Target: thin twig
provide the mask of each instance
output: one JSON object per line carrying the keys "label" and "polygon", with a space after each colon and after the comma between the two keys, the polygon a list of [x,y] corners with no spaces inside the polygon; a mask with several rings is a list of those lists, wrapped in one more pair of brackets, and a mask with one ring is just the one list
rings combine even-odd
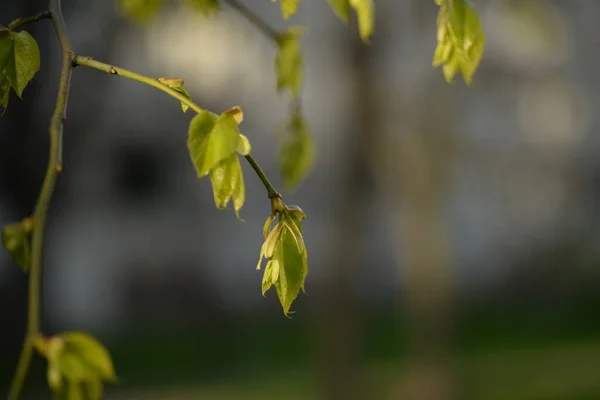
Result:
{"label": "thin twig", "polygon": [[257,29],[271,40],[277,41],[279,37],[279,32],[273,28],[260,17],[255,13],[238,0],[225,0],[229,5],[239,13],[245,17],[248,21],[255,25]]}
{"label": "thin twig", "polygon": [[9,395],[9,400],[15,400],[19,399],[27,377],[33,353],[32,337],[40,332],[41,275],[43,255],[43,244],[45,225],[49,205],[53,195],[58,174],[62,169],[60,161],[63,125],[66,115],[67,106],[74,52],[72,51],[62,16],[60,0],[50,0],[49,12],[62,48],[63,58],[58,94],[54,113],[51,118],[49,131],[50,137],[50,149],[47,170],[33,216],[32,253],[31,267],[29,273],[29,298],[27,328],[22,350]]}
{"label": "thin twig", "polygon": [[43,19],[50,19],[51,17],[50,11],[44,11],[34,16],[23,18],[18,18],[14,20],[8,24],[7,28],[12,30],[20,28],[28,24],[37,22]]}
{"label": "thin twig", "polygon": [[[76,56],[73,61],[77,65],[93,68],[107,73],[111,75],[120,76],[140,82],[153,87],[166,93],[185,104],[198,113],[204,110],[190,99],[177,91],[162,83],[158,79],[130,71],[126,69],[107,64],[93,59],[90,57],[80,56]],[[254,170],[265,187],[268,193],[270,199],[282,197],[280,193],[274,188],[264,172],[251,155],[244,156]]]}

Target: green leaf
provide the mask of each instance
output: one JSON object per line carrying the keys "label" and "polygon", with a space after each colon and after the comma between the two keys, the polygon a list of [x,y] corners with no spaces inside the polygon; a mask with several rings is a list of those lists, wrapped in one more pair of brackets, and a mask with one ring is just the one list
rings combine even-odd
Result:
{"label": "green leaf", "polygon": [[277,39],[278,49],[275,60],[276,71],[277,75],[277,87],[278,93],[287,88],[294,97],[299,94],[303,79],[303,58],[300,49],[300,37],[302,33],[302,29],[298,28],[292,28],[280,34]]}
{"label": "green leaf", "polygon": [[11,255],[14,261],[22,270],[26,272],[29,270],[31,262],[31,254],[29,240],[29,231],[24,221],[18,223],[13,223],[6,226],[2,229],[2,242],[5,248]]}
{"label": "green leaf", "polygon": [[349,0],[351,6],[355,11],[357,15],[359,32],[361,39],[366,43],[368,42],[374,30],[374,26],[375,12],[374,7],[373,0]]}
{"label": "green leaf", "polygon": [[99,377],[105,380],[116,380],[114,368],[111,356],[107,350],[98,340],[86,333],[74,331],[76,332],[67,332],[60,335],[65,344],[65,352],[72,352],[75,354],[97,371]]}
{"label": "green leaf", "polygon": [[[300,0],[280,0],[281,6],[281,10],[283,18],[287,20],[290,16],[294,15],[297,11],[298,5]],[[272,0],[273,4],[276,0]]]}
{"label": "green leaf", "polygon": [[250,143],[248,139],[245,135],[241,134],[240,135],[240,140],[238,144],[237,151],[239,153],[244,156],[249,155],[251,151],[251,147]]}
{"label": "green leaf", "polygon": [[[26,86],[33,78],[40,68],[40,54],[38,45],[34,38],[26,31],[15,32],[6,30],[0,30],[0,75],[2,75],[2,80],[8,81],[19,98],[22,98],[22,94]],[[7,102],[6,83],[2,83],[2,95],[0,100],[5,109]]]}
{"label": "green leaf", "polygon": [[120,13],[123,17],[140,24],[146,23],[159,13],[163,5],[163,0],[115,0],[115,3]]}
{"label": "green leaf", "polygon": [[286,128],[280,149],[279,160],[280,169],[286,189],[290,190],[297,186],[307,175],[314,163],[316,156],[316,152],[313,138],[305,120],[299,112],[295,112],[292,117]]}
{"label": "green leaf", "polygon": [[350,15],[350,5],[349,0],[327,0],[334,12],[346,25],[349,21]]}
{"label": "green leaf", "polygon": [[327,0],[337,17],[347,24],[350,19],[350,12],[353,8],[357,16],[359,33],[363,42],[368,43],[369,40],[374,30],[375,8],[373,0]]}
{"label": "green leaf", "polygon": [[183,2],[195,10],[205,15],[209,16],[214,14],[219,11],[220,5],[220,0],[184,0]]}
{"label": "green leaf", "polygon": [[83,383],[83,389],[87,396],[87,400],[101,400],[103,395],[103,386],[101,380],[94,380],[92,381]]}
{"label": "green leaf", "polygon": [[220,116],[207,111],[202,111],[192,119],[189,127],[188,136],[188,148],[191,158],[196,170],[199,179],[205,176],[222,161],[228,158],[235,153],[242,140],[234,117],[225,113]]}
{"label": "green leaf", "polygon": [[[184,82],[182,79],[174,78],[159,78],[158,80],[165,85],[175,90],[183,95],[188,99],[192,100],[191,96],[183,86]],[[186,104],[181,102],[182,111],[185,113],[190,107]]]}
{"label": "green leaf", "polygon": [[438,29],[437,36],[438,44],[435,51],[432,63],[434,67],[442,66],[444,76],[447,82],[451,83],[456,73],[460,72],[468,85],[472,83],[472,78],[480,63],[485,48],[485,38],[478,15],[466,0],[435,0],[440,7],[438,15]]}
{"label": "green leaf", "polygon": [[213,189],[215,203],[218,209],[226,209],[228,202],[232,200],[236,214],[239,219],[239,211],[243,205],[245,200],[245,190],[241,166],[237,154],[234,153],[229,157],[221,162],[214,168],[210,172],[210,177]]}
{"label": "green leaf", "polygon": [[292,304],[303,287],[307,272],[307,264],[306,251],[300,253],[296,238],[287,226],[282,230],[278,244],[279,244],[273,257],[273,259],[278,261],[279,265],[279,275],[275,285],[277,293],[285,315],[288,316]]}

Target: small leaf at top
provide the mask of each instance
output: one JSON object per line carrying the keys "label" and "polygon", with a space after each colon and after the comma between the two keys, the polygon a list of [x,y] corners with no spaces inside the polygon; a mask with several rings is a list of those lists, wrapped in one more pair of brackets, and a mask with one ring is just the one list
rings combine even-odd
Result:
{"label": "small leaf at top", "polygon": [[234,118],[230,115],[226,114],[219,116],[208,111],[203,110],[194,117],[190,124],[188,134],[188,149],[198,177],[201,178],[206,175],[222,161],[228,158],[235,153],[239,145],[240,140],[240,133]]}
{"label": "small leaf at top", "polygon": [[210,177],[213,189],[215,203],[218,209],[222,209],[226,208],[230,200],[232,200],[236,214],[239,219],[239,211],[242,207],[245,201],[245,190],[241,166],[237,154],[234,153],[226,159],[222,161],[214,168],[210,172]]}
{"label": "small leaf at top", "polygon": [[[158,80],[165,85],[171,88],[185,96],[187,98],[191,100],[191,96],[183,86],[184,82],[182,79],[176,78],[159,78]],[[182,111],[185,113],[189,108],[188,104],[181,102]]]}
{"label": "small leaf at top", "polygon": [[226,114],[232,116],[238,125],[239,125],[243,122],[244,116],[243,112],[240,106],[235,106],[225,111],[223,114]]}
{"label": "small leaf at top", "polygon": [[141,24],[147,23],[155,16],[156,16],[163,6],[163,0],[115,0],[115,3],[121,15],[126,18],[136,23]]}
{"label": "small leaf at top", "polygon": [[300,49],[300,36],[303,31],[299,28],[291,28],[280,35],[277,40],[278,45],[278,49],[275,60],[277,76],[277,89],[280,93],[284,89],[288,88],[293,96],[297,96],[299,94],[303,79],[303,58]]}
{"label": "small leaf at top", "polygon": [[347,24],[350,19],[350,12],[353,8],[357,16],[359,33],[359,34],[363,42],[367,43],[374,30],[375,8],[373,0],[327,0],[337,17]]}
{"label": "small leaf at top", "polygon": [[18,223],[13,223],[5,226],[2,230],[2,241],[5,248],[11,255],[14,261],[22,270],[26,272],[29,270],[31,262],[31,256],[29,240],[29,236],[22,221]]}
{"label": "small leaf at top", "polygon": [[[22,98],[22,94],[26,86],[33,78],[40,68],[40,55],[39,48],[35,39],[26,31],[15,32],[11,31],[0,31],[0,65],[1,69],[0,73],[8,81],[19,98]],[[2,104],[7,103],[3,99]]]}
{"label": "small leaf at top", "polygon": [[359,33],[362,40],[366,43],[368,42],[374,30],[375,16],[375,11],[374,7],[373,0],[349,0],[351,6],[355,11],[357,16],[358,22]]}
{"label": "small leaf at top", "polygon": [[279,156],[279,164],[281,173],[283,177],[284,186],[289,190],[297,186],[306,176],[310,170],[316,158],[316,152],[313,138],[310,132],[306,122],[299,112],[295,112],[284,133],[284,137],[282,141]]}
{"label": "small leaf at top", "polygon": [[349,0],[327,0],[336,15],[345,23],[349,23],[350,13],[350,5]]}

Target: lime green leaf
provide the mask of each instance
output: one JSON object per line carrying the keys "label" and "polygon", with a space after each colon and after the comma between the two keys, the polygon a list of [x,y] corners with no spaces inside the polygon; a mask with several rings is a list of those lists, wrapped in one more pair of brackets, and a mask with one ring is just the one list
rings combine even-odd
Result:
{"label": "lime green leaf", "polygon": [[7,225],[2,230],[2,241],[5,248],[11,255],[15,263],[25,272],[29,270],[31,261],[31,257],[29,241],[29,234],[31,232],[27,230],[27,226],[22,222]]}
{"label": "lime green leaf", "polygon": [[237,125],[239,125],[243,122],[244,116],[243,112],[240,106],[234,106],[223,113],[224,115],[228,115],[232,117],[235,121]]}
{"label": "lime green leaf", "polygon": [[276,253],[273,257],[279,264],[279,274],[278,279],[275,285],[277,293],[285,315],[288,316],[292,304],[303,287],[307,272],[306,252],[300,252],[295,238],[291,231],[287,227],[282,230]]}
{"label": "lime green leaf", "polygon": [[112,359],[109,353],[103,345],[98,340],[86,333],[82,332],[68,332],[60,335],[68,349],[79,356],[83,360],[94,368],[97,372],[100,378],[107,380],[115,380],[116,378]]}
{"label": "lime green leaf", "polygon": [[83,383],[83,389],[87,396],[87,400],[101,400],[103,395],[103,386],[101,380],[94,380],[92,381]]}
{"label": "lime green leaf", "polygon": [[[22,98],[22,94],[26,86],[33,78],[40,68],[40,54],[38,45],[34,38],[26,31],[17,32],[2,30],[0,33],[0,74],[8,81],[19,98]],[[2,104],[8,103],[3,97]],[[4,82],[3,87],[7,86]]]}
{"label": "lime green leaf", "polygon": [[485,38],[478,15],[466,0],[435,0],[440,7],[438,15],[438,29],[437,36],[438,44],[434,54],[432,63],[434,67],[442,66],[445,79],[451,84],[456,73],[460,72],[467,84],[471,84],[473,76],[478,67],[484,52]]}
{"label": "lime green leaf", "polygon": [[[297,11],[297,8],[300,0],[280,0],[281,4],[281,10],[283,18],[287,20],[290,16],[294,15]],[[276,0],[272,0],[273,4]]]}
{"label": "lime green leaf", "polygon": [[349,0],[327,0],[336,15],[345,23],[349,23],[350,13],[350,5]]}
{"label": "lime green leaf", "polygon": [[33,347],[48,359],[47,377],[50,388],[54,391],[58,398],[73,399],[100,400],[103,392],[102,381],[115,381],[116,379],[112,360],[108,352],[102,344],[91,336],[83,332],[68,332],[46,339],[40,334],[36,335],[32,340]]}
{"label": "lime green leaf", "polygon": [[70,382],[67,387],[67,394],[66,399],[69,400],[86,400],[81,386],[78,382]]}
{"label": "lime green leaf", "polygon": [[236,214],[239,219],[239,211],[243,205],[245,200],[245,189],[241,167],[237,154],[234,153],[229,157],[221,162],[214,168],[210,172],[210,177],[213,189],[215,203],[218,209],[225,209],[230,200],[232,200]]}
{"label": "lime green leaf", "polygon": [[244,156],[249,155],[251,151],[251,147],[250,143],[248,139],[245,135],[241,134],[240,135],[240,140],[238,145],[237,152]]}
{"label": "lime green leaf", "polygon": [[[165,85],[175,90],[183,95],[187,98],[191,100],[192,99],[190,95],[187,91],[183,86],[184,82],[182,79],[174,78],[159,78],[158,80]],[[186,104],[181,102],[182,111],[185,113],[190,107]]]}
{"label": "lime green leaf", "polygon": [[[274,260],[271,260],[267,262],[263,276],[262,285],[262,295],[266,297],[265,295],[268,290],[270,289],[274,282],[276,282],[277,278],[273,279],[273,262],[277,263],[277,260],[273,261]],[[278,265],[277,267],[277,273],[278,271]]]}
{"label": "lime green leaf", "polygon": [[358,22],[359,33],[361,38],[363,42],[367,43],[374,30],[375,9],[374,8],[373,0],[350,0],[350,4],[357,14]]}
{"label": "lime green leaf", "polygon": [[205,15],[209,16],[215,14],[219,10],[220,4],[220,0],[184,0],[184,3],[190,6],[195,10]]}
{"label": "lime green leaf", "polygon": [[316,152],[314,142],[310,131],[305,121],[299,112],[295,112],[286,128],[280,149],[279,162],[280,169],[286,189],[290,190],[297,186],[307,175],[311,168],[316,158]]}
{"label": "lime green leaf", "polygon": [[141,24],[146,23],[156,15],[161,9],[163,5],[163,0],[115,0],[115,3],[121,15],[126,18],[134,22]]}
{"label": "lime green leaf", "polygon": [[280,93],[284,89],[288,88],[294,97],[299,94],[303,79],[303,58],[300,49],[300,42],[299,38],[302,33],[302,29],[298,28],[291,28],[284,32],[277,38],[278,48],[275,61],[277,76],[277,89]]}
{"label": "lime green leaf", "polygon": [[293,220],[300,221],[306,219],[306,215],[300,207],[293,205],[288,205],[290,206],[285,206],[285,210],[286,214],[290,216]]}
{"label": "lime green leaf", "polygon": [[263,227],[263,234],[265,239],[267,239],[270,227],[272,223],[275,218],[275,214],[271,214],[266,220]]}
{"label": "lime green leaf", "polygon": [[241,140],[240,135],[235,119],[231,115],[223,114],[220,116],[207,111],[202,111],[192,119],[189,127],[188,138],[188,149],[198,177],[201,178],[206,175],[222,161],[228,158],[235,153]]}
{"label": "lime green leaf", "polygon": [[349,22],[351,9],[354,9],[357,16],[359,33],[362,40],[366,43],[368,42],[374,30],[375,8],[373,0],[328,0],[331,7],[340,20],[347,24]]}

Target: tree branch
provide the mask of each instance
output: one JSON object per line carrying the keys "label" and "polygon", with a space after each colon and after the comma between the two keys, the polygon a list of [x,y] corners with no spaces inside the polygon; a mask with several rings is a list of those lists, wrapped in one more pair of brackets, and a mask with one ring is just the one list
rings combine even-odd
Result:
{"label": "tree branch", "polygon": [[[199,114],[203,109],[190,99],[177,91],[162,83],[158,79],[140,74],[95,60],[90,57],[76,56],[74,60],[75,65],[85,66],[105,72],[111,75],[117,75],[143,83],[162,91],[190,107],[190,108]],[[244,156],[256,173],[265,187],[270,199],[282,197],[280,193],[275,189],[266,176],[264,172],[251,155]]]}
{"label": "tree branch", "polygon": [[12,21],[8,24],[7,28],[12,30],[17,29],[28,24],[37,22],[43,19],[50,19],[51,17],[50,11],[44,11],[34,16],[23,18],[18,18]]}
{"label": "tree branch", "polygon": [[232,8],[242,15],[258,29],[262,33],[269,39],[277,42],[279,36],[279,32],[273,28],[271,26],[255,13],[238,0],[225,0]]}
{"label": "tree branch", "polygon": [[33,216],[32,252],[31,267],[29,273],[29,296],[27,328],[22,350],[9,395],[9,400],[17,400],[20,396],[27,376],[33,353],[32,337],[40,331],[41,276],[43,253],[43,245],[45,225],[49,205],[53,195],[58,174],[62,169],[61,155],[63,123],[66,117],[66,112],[74,54],[68,37],[61,10],[61,0],[50,0],[49,13],[61,45],[63,57],[58,94],[54,113],[51,118],[49,130],[50,140],[50,149],[47,170]]}

